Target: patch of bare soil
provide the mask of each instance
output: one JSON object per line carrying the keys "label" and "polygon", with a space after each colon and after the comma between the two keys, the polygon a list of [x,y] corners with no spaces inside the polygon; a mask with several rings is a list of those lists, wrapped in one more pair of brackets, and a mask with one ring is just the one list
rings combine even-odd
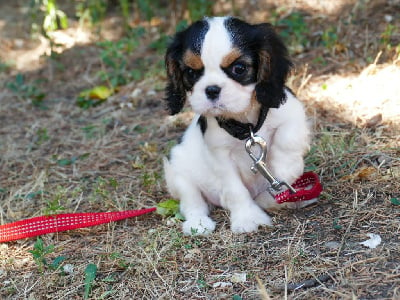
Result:
{"label": "patch of bare soil", "polygon": [[[99,267],[91,288],[91,299],[400,299],[400,163],[399,54],[395,48],[399,43],[400,7],[397,1],[343,1],[334,9],[327,5],[318,10],[315,1],[283,1],[279,8],[287,7],[281,14],[300,11],[306,15],[308,45],[299,52],[292,53],[298,69],[288,82],[303,100],[312,121],[315,134],[312,146],[306,159],[307,169],[319,173],[325,189],[318,203],[303,210],[273,212],[274,228],[261,228],[257,233],[234,235],[230,232],[227,212],[217,208],[212,215],[218,223],[217,231],[207,238],[182,236],[179,221],[153,214],[106,225],[43,236],[45,246],[54,245],[53,251],[44,256],[48,264],[40,267],[31,254],[35,238],[0,244],[0,298],[8,299],[83,299],[85,292],[85,269],[91,262]],[[48,50],[47,46],[29,39],[21,1],[0,4],[0,62],[11,63],[0,72],[0,215],[2,224],[54,212],[71,212],[112,211],[150,207],[169,198],[163,183],[162,159],[181,135],[191,115],[188,111],[174,118],[167,116],[162,101],[165,76],[162,71],[148,73],[139,81],[133,81],[120,89],[118,93],[101,105],[85,110],[75,104],[76,96],[83,90],[99,83],[98,72],[104,69],[99,58],[100,49],[94,42],[95,38],[73,30],[61,33],[73,39],[55,60],[40,56]],[[243,8],[243,16],[249,21],[276,17],[272,12],[277,10],[273,4],[253,1]],[[164,56],[146,46],[155,37],[151,35],[128,59],[132,68],[139,67],[138,59],[150,59],[154,65],[161,64]],[[32,93],[12,92],[6,84],[15,81],[17,73],[22,73]],[[45,92],[46,97],[41,107],[34,106],[30,100],[36,89]],[[382,239],[374,249],[360,243],[370,239],[372,233]],[[51,263],[58,257],[65,257],[58,268],[51,268]],[[334,27],[339,27],[338,36],[323,35]],[[389,40],[382,41],[382,33],[391,28]]]}

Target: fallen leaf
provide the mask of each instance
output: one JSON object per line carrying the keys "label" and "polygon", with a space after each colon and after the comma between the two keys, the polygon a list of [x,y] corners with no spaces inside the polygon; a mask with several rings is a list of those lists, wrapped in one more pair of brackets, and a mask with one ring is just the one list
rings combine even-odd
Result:
{"label": "fallen leaf", "polygon": [[80,97],[85,98],[93,99],[104,100],[111,96],[113,93],[113,89],[110,89],[109,87],[101,85],[102,86],[97,86],[91,89],[89,89],[82,91],[79,95]]}
{"label": "fallen leaf", "polygon": [[375,175],[377,171],[374,167],[364,167],[360,169],[359,169],[355,172],[353,174],[347,175],[341,178],[341,180],[349,181],[364,180],[371,180],[373,175]]}
{"label": "fallen leaf", "polygon": [[381,123],[383,118],[382,119],[382,114],[378,114],[374,116],[365,121],[365,127],[369,128],[373,128],[377,126]]}

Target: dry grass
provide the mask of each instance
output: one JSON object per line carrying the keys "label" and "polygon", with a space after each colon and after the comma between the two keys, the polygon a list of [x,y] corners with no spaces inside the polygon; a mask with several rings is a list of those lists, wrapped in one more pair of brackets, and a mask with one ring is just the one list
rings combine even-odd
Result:
{"label": "dry grass", "polygon": [[[340,42],[346,45],[346,51],[327,50],[320,46],[295,56],[299,71],[291,78],[291,84],[303,100],[314,123],[315,138],[307,160],[307,168],[320,174],[324,188],[319,204],[297,211],[273,212],[275,228],[264,228],[253,234],[234,235],[230,232],[227,213],[219,208],[212,213],[218,224],[217,232],[208,237],[183,237],[178,223],[153,214],[107,225],[43,236],[45,245],[55,245],[55,251],[47,256],[49,261],[59,256],[66,256],[61,268],[56,270],[46,267],[42,273],[28,251],[33,249],[34,239],[23,240],[0,245],[0,298],[8,299],[82,299],[85,287],[85,268],[90,263],[97,264],[98,270],[90,298],[95,299],[231,299],[333,299],[400,299],[400,209],[391,200],[400,198],[400,178],[399,92],[397,80],[400,68],[394,50],[384,50],[378,61],[373,64],[381,46],[376,40],[385,26],[383,16],[390,12],[394,17],[400,14],[399,6],[389,3],[389,8],[380,6],[380,1],[371,1],[370,6],[358,7],[351,2],[354,19],[349,28],[342,27]],[[47,93],[46,110],[33,107],[28,100],[19,99],[4,87],[0,92],[0,214],[2,224],[58,209],[53,204],[64,206],[63,212],[107,211],[150,207],[169,197],[164,188],[161,160],[183,131],[188,119],[187,113],[175,118],[168,118],[161,102],[162,92],[154,87],[163,85],[165,78],[161,75],[127,86],[113,99],[100,106],[84,111],[76,106],[74,98],[79,91],[90,86],[95,79],[93,75],[100,67],[97,47],[89,44],[74,47],[64,53],[58,61],[67,68],[60,70],[47,60],[40,68],[26,73],[28,79],[44,78],[48,81],[37,85]],[[322,21],[310,11],[309,27],[312,32],[335,25],[333,16]],[[374,41],[366,51],[364,45],[354,46],[351,42],[355,36],[365,37],[365,24],[369,24],[369,38]],[[367,233],[379,234],[383,241],[376,249],[369,249],[359,243],[368,239]],[[14,78],[16,70],[0,73],[0,80],[7,82]],[[363,55],[364,50],[373,59],[369,63]],[[368,23],[365,17],[373,17],[375,23]],[[399,43],[398,30],[393,40]],[[12,39],[3,36],[4,41],[12,43]],[[372,103],[363,101],[365,95]]]}

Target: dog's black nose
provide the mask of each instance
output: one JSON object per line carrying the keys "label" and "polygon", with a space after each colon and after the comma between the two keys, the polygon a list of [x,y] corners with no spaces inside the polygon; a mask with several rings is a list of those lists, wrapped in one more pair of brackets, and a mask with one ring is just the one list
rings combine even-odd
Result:
{"label": "dog's black nose", "polygon": [[205,90],[206,95],[209,100],[214,101],[218,99],[221,91],[221,89],[220,87],[216,85],[211,85],[213,86],[208,86]]}

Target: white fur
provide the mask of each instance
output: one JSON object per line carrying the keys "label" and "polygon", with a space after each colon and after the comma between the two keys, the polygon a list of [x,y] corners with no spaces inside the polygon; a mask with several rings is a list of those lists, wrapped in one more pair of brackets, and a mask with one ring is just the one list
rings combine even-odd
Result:
{"label": "white fur", "polygon": [[[233,49],[225,28],[223,26],[223,18],[216,18],[209,21],[210,28],[205,37],[201,55],[204,66],[204,74],[194,86],[192,93],[188,94],[188,100],[197,114],[183,136],[182,142],[172,149],[170,160],[164,159],[165,176],[168,188],[172,196],[180,199],[180,209],[186,220],[183,224],[184,234],[210,234],[215,228],[215,223],[209,216],[209,203],[229,209],[231,221],[231,230],[236,233],[256,231],[262,225],[272,225],[271,219],[262,209],[291,207],[287,204],[278,205],[270,194],[266,191],[269,185],[264,177],[258,173],[254,174],[250,169],[253,162],[245,151],[244,142],[234,138],[218,125],[214,115],[238,114],[248,122],[254,123],[258,115],[259,107],[254,108],[253,92],[254,84],[243,86],[228,77],[220,68],[221,59]],[[257,134],[265,139],[268,145],[267,166],[276,177],[291,184],[303,173],[303,156],[309,145],[309,131],[303,106],[290,92],[286,91],[287,101],[277,109],[271,108],[263,125]],[[213,102],[208,100],[204,92],[205,88],[211,85],[219,85],[222,89],[218,101]],[[207,116],[207,128],[203,136],[198,124],[199,114]],[[304,206],[315,200],[309,200]]]}
{"label": "white fur", "polygon": [[[252,173],[250,169],[252,162],[244,148],[244,142],[233,138],[218,125],[214,118],[207,118],[208,126],[204,138],[197,124],[198,114],[185,132],[182,142],[172,149],[170,161],[165,160],[165,174],[167,185],[172,196],[181,199],[181,211],[186,219],[183,225],[184,234],[206,234],[212,232],[215,228],[215,223],[209,217],[209,207],[208,202],[228,209],[231,214],[231,228],[233,232],[249,232],[257,230],[259,225],[272,225],[270,218],[262,209],[287,207],[288,203],[279,205],[266,190],[268,186],[267,181],[259,174]],[[272,173],[279,179],[292,183],[303,173],[303,154],[308,149],[309,133],[303,107],[299,101],[287,91],[287,102],[277,109],[271,109],[264,124],[257,134],[264,138],[269,146],[267,160],[267,164]],[[301,205],[304,206],[316,200],[311,200]]]}
{"label": "white fur", "polygon": [[[189,93],[189,100],[193,111],[199,114],[218,115],[229,112],[236,113],[243,111],[249,106],[251,95],[254,88],[254,84],[243,86],[237,82],[228,78],[226,74],[220,67],[221,60],[232,51],[232,44],[229,36],[224,26],[225,17],[219,17],[210,19],[209,20],[210,29],[207,33],[204,40],[201,55],[202,61],[204,65],[204,75],[195,85],[192,92]],[[220,96],[220,100],[216,102],[212,102],[208,100],[204,92],[205,88],[212,85],[217,85],[222,88]]]}

